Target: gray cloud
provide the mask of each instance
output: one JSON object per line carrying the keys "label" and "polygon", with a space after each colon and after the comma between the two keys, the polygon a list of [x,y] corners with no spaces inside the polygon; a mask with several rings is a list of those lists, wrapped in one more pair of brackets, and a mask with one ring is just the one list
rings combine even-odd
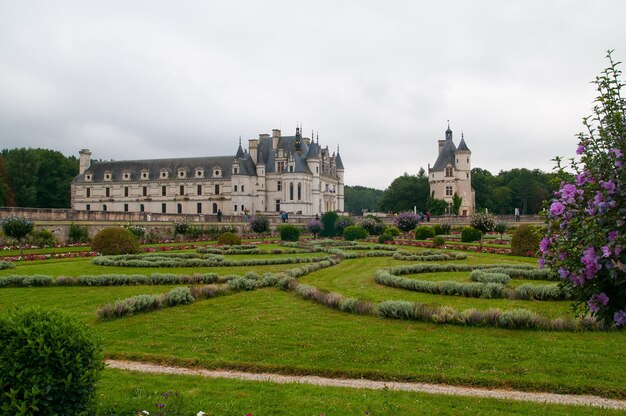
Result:
{"label": "gray cloud", "polygon": [[589,114],[595,92],[590,82],[606,65],[605,50],[614,47],[618,59],[626,53],[626,40],[621,29],[626,4],[620,0],[492,2],[353,1],[339,2],[236,1],[232,2],[165,1],[103,2],[67,1],[0,1],[0,134],[2,147],[48,147],[71,155],[87,145],[98,159],[124,159],[233,154],[240,134],[246,140],[277,127],[291,134],[299,121],[306,132],[319,131],[321,143],[334,149],[339,144],[348,183],[384,188],[403,172],[415,173],[436,159],[436,140],[442,137],[448,118],[458,140],[462,130],[473,155],[474,165],[493,171],[522,167],[551,170],[554,155],[572,156],[583,116]]}

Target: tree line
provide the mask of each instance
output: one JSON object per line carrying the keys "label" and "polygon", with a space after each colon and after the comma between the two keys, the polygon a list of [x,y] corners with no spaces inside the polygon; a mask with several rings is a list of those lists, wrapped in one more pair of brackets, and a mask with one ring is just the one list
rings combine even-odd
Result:
{"label": "tree line", "polygon": [[0,153],[0,206],[8,206],[42,208],[69,208],[71,203],[71,193],[70,188],[73,178],[78,174],[79,162],[75,156],[66,157],[61,152],[45,149],[17,148],[15,149],[3,149]]}
{"label": "tree line", "polygon": [[[544,201],[549,200],[551,196],[558,188],[560,182],[555,173],[546,173],[538,169],[530,170],[524,168],[501,171],[495,176],[485,169],[476,168],[472,170],[472,186],[475,191],[476,211],[482,211],[487,210],[492,213],[502,215],[513,215],[515,208],[519,208],[521,215],[531,215],[539,213],[544,208]],[[444,201],[432,198],[429,191],[428,176],[422,167],[416,175],[405,174],[393,180],[391,184],[384,191],[360,186],[345,186],[345,203],[346,211],[357,214],[368,211],[396,212],[413,211],[414,207],[419,211],[424,212],[430,211],[434,215],[440,215],[444,213],[447,205]],[[456,201],[460,206],[460,197]]]}

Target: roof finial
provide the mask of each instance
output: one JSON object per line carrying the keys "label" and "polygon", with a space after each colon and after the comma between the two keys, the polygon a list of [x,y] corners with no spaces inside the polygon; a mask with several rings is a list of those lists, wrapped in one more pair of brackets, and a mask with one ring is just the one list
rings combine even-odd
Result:
{"label": "roof finial", "polygon": [[464,139],[464,135],[463,130],[461,135],[462,137],[462,141]]}
{"label": "roof finial", "polygon": [[317,143],[319,146],[319,131],[317,131]]}
{"label": "roof finial", "polygon": [[239,135],[239,145],[241,145],[241,135]]}
{"label": "roof finial", "polygon": [[337,155],[339,152],[339,144],[337,144]]}
{"label": "roof finial", "polygon": [[448,130],[450,130],[449,119],[447,121],[447,126]]}

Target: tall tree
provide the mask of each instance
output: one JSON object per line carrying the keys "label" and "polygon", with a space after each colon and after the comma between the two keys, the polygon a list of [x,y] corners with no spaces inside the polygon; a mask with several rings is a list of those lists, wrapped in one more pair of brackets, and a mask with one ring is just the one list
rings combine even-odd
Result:
{"label": "tall tree", "polygon": [[422,167],[417,175],[408,175],[407,173],[395,179],[391,184],[384,192],[383,196],[380,202],[380,209],[383,211],[392,211],[396,212],[407,211],[413,211],[414,207],[421,211],[427,211],[427,202],[429,195],[429,189],[428,178]]}
{"label": "tall tree", "polygon": [[354,214],[359,214],[365,211],[374,211],[378,209],[379,203],[384,193],[382,190],[361,186],[350,186],[346,185],[344,189],[345,201],[345,211]]}
{"label": "tall tree", "polygon": [[33,149],[19,148],[20,149],[3,150],[2,154],[5,159],[9,180],[9,184],[15,194],[15,202],[16,206],[25,207],[36,207],[37,185],[39,165],[39,160]]}
{"label": "tall tree", "polygon": [[15,200],[12,188],[10,186],[4,158],[1,154],[0,157],[0,206],[15,206]]}

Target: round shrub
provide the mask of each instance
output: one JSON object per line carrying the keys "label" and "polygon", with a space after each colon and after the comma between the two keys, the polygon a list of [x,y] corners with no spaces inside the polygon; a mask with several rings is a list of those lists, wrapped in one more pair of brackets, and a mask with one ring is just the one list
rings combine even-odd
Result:
{"label": "round shrub", "polygon": [[539,244],[542,238],[542,234],[538,228],[534,226],[526,224],[523,224],[518,226],[513,235],[511,241],[511,252],[513,255],[524,256],[535,256],[539,248]]}
{"label": "round shrub", "polygon": [[346,227],[343,232],[343,236],[345,240],[351,241],[356,240],[363,239],[367,238],[368,234],[367,230],[366,230],[362,227],[353,225],[353,226]]}
{"label": "round shrub", "polygon": [[495,226],[494,231],[498,232],[500,235],[500,239],[501,237],[502,239],[504,232],[505,234],[509,227],[507,223],[505,222],[498,222]]}
{"label": "round shrub", "polygon": [[0,414],[21,414],[70,415],[81,414],[90,410],[93,402],[96,381],[103,366],[100,344],[86,325],[64,313],[57,311],[46,311],[39,309],[16,309],[0,316],[0,397]]}
{"label": "round shrub", "polygon": [[314,238],[317,238],[317,235],[321,233],[324,229],[322,222],[316,219],[311,219],[313,220],[308,221],[306,226],[306,230],[311,233],[313,234]]}
{"label": "round shrub", "polygon": [[388,234],[394,237],[395,237],[399,236],[401,232],[400,231],[397,227],[391,226],[389,226],[385,228],[384,234]]}
{"label": "round shrub", "polygon": [[57,244],[57,241],[54,235],[51,231],[43,229],[44,230],[36,230],[32,231],[29,237],[30,242],[34,245],[41,247],[46,246],[53,246]]}
{"label": "round shrub", "polygon": [[393,239],[395,238],[391,235],[386,233],[382,233],[378,238],[378,242],[381,244],[383,244],[387,242],[395,240]]}
{"label": "round shrub", "polygon": [[435,235],[433,228],[429,226],[417,226],[415,230],[415,239],[418,240],[426,240],[426,239],[434,237]]}
{"label": "round shrub", "polygon": [[376,221],[375,217],[370,216],[363,219],[358,225],[365,229],[370,235],[379,235],[383,233],[385,229],[385,227],[383,223],[379,221]]}
{"label": "round shrub", "polygon": [[265,233],[269,231],[270,227],[269,219],[267,217],[263,216],[256,216],[250,219],[250,228],[253,232],[258,233]]}
{"label": "round shrub", "polygon": [[464,227],[461,231],[461,242],[471,242],[480,241],[482,236],[482,235],[481,231],[472,227]]}
{"label": "round shrub", "polygon": [[288,224],[284,224],[279,227],[280,239],[283,241],[299,241],[301,230],[297,227],[293,225]]}
{"label": "round shrub", "polygon": [[217,241],[218,245],[240,245],[242,240],[241,241],[241,237],[234,233],[230,232],[225,232],[221,234],[220,234]]}
{"label": "round shrub", "polygon": [[441,222],[443,223],[439,224],[440,227],[443,235],[449,235],[452,229],[452,225],[450,223],[446,222]]}
{"label": "round shrub", "polygon": [[88,229],[87,226],[71,223],[68,232],[68,238],[71,243],[83,243],[89,241]]}
{"label": "round shrub", "polygon": [[334,227],[337,234],[338,235],[342,235],[344,230],[348,227],[354,225],[354,220],[349,216],[339,216],[335,222]]}
{"label": "round shrub", "polygon": [[139,252],[139,244],[137,239],[131,231],[121,227],[108,227],[99,231],[94,237],[92,241],[92,251],[96,251],[103,255],[109,255],[132,254]]}
{"label": "round shrub", "polygon": [[321,218],[322,223],[324,228],[320,235],[327,237],[333,237],[337,235],[335,228],[335,223],[339,217],[337,213],[333,211],[330,211],[323,214]]}
{"label": "round shrub", "polygon": [[438,235],[434,237],[432,241],[432,246],[435,247],[440,247],[444,245],[445,243],[445,239],[442,237]]}
{"label": "round shrub", "polygon": [[481,212],[473,214],[470,220],[470,225],[474,228],[484,233],[490,232],[494,230],[496,225],[496,221],[495,216],[487,213]]}
{"label": "round shrub", "polygon": [[405,212],[400,214],[394,219],[394,223],[397,228],[404,232],[408,232],[413,230],[419,223],[419,216],[415,214],[409,212]]}

